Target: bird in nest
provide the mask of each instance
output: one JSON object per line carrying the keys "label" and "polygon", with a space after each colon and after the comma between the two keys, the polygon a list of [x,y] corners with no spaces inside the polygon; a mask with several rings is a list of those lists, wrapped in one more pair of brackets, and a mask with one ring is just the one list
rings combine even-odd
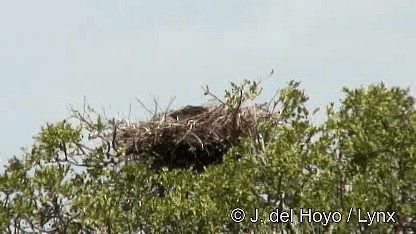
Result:
{"label": "bird in nest", "polygon": [[189,105],[182,108],[180,109],[172,112],[167,115],[178,120],[188,119],[189,118],[202,114],[208,110],[208,108],[201,106],[193,106]]}

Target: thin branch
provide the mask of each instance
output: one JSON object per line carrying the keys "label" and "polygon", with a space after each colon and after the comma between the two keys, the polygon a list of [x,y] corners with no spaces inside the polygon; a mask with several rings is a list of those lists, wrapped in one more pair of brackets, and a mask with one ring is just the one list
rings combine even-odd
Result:
{"label": "thin branch", "polygon": [[164,119],[166,122],[166,117],[168,112],[176,97],[175,96],[171,98],[165,110],[164,115]]}
{"label": "thin branch", "polygon": [[205,89],[204,87],[200,87],[204,90],[204,95],[208,95],[212,97],[221,103],[221,104],[226,105],[223,101],[214,94],[210,92],[208,85],[206,85]]}
{"label": "thin branch", "polygon": [[159,106],[158,100],[155,98],[153,99],[154,103],[154,107],[153,118],[154,120],[157,116],[157,114]]}
{"label": "thin branch", "polygon": [[[281,90],[277,90],[273,96],[268,103],[267,109],[270,110],[271,103],[275,100],[280,91]],[[276,106],[275,104],[274,107]],[[274,103],[276,103],[275,101]],[[274,108],[273,109],[274,111]]]}
{"label": "thin branch", "polygon": [[148,114],[153,114],[151,110],[148,108],[147,107],[140,99],[136,97],[137,102],[148,112],[150,113]]}
{"label": "thin branch", "polygon": [[112,146],[113,148],[117,153],[118,149],[116,142],[117,134],[118,128],[117,130],[118,124],[118,122],[117,124],[115,120],[114,122],[113,130],[112,139]]}
{"label": "thin branch", "polygon": [[86,97],[84,94],[83,101],[83,115],[82,113],[83,119],[85,117],[86,109]]}
{"label": "thin branch", "polygon": [[132,104],[130,102],[129,106],[128,119],[129,123],[130,122],[131,112],[132,108]]}

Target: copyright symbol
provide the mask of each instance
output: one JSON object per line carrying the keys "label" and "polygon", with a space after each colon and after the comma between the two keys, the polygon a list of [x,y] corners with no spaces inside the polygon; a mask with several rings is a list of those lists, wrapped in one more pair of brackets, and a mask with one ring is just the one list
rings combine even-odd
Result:
{"label": "copyright symbol", "polygon": [[245,218],[245,211],[243,209],[239,208],[236,208],[234,209],[230,212],[231,218],[235,223],[239,223],[243,221]]}

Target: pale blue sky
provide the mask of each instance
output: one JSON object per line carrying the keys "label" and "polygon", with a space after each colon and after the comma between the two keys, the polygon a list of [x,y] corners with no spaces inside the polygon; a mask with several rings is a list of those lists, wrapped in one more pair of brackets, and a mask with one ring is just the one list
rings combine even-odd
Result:
{"label": "pale blue sky", "polygon": [[177,96],[176,105],[201,103],[205,101],[200,86],[208,83],[214,91],[221,95],[229,81],[264,77],[274,67],[278,76],[266,82],[266,94],[270,94],[283,83],[291,79],[300,80],[311,97],[313,105],[320,106],[339,99],[342,86],[357,86],[382,81],[396,85],[416,87],[416,0],[379,0],[357,1],[334,0],[320,1],[309,0],[261,1],[232,0],[204,1],[191,0],[161,1],[110,1],[106,0],[86,1],[73,0],[69,1],[48,0],[38,1],[0,1],[0,79],[1,83],[0,102],[0,164],[14,154],[20,154],[19,147],[31,145],[33,137],[45,122],[58,120],[67,116],[69,104],[81,106],[84,94],[95,107],[104,107],[109,113],[128,112],[129,104],[135,102],[135,97],[140,97],[149,102],[153,96],[159,97],[162,104],[167,103],[170,97]]}

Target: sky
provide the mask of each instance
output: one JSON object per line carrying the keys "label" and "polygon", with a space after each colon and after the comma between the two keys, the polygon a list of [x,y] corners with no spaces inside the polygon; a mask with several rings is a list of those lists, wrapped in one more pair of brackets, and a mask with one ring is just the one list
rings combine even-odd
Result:
{"label": "sky", "polygon": [[276,74],[264,81],[264,96],[272,96],[273,92],[292,79],[300,82],[311,99],[311,105],[321,107],[342,97],[341,90],[343,86],[356,87],[382,81],[390,85],[409,87],[415,93],[416,85],[416,0],[349,0],[303,0],[226,0],[203,1],[187,0],[165,1],[137,0],[111,1],[107,0],[71,1],[46,0],[40,1],[0,1],[0,166],[13,156],[22,154],[21,147],[30,147],[41,126],[47,123],[60,120],[68,116],[70,106],[81,107],[86,96],[87,102],[98,109],[104,109],[107,114],[127,113],[132,104],[132,115],[137,118],[144,117],[144,112],[135,100],[136,96],[151,106],[153,98],[157,98],[162,105],[167,104],[172,97],[176,97],[174,105],[179,106],[207,102],[200,85],[209,85],[211,91],[221,96],[231,80],[237,82],[243,79],[265,79],[271,70]]}

